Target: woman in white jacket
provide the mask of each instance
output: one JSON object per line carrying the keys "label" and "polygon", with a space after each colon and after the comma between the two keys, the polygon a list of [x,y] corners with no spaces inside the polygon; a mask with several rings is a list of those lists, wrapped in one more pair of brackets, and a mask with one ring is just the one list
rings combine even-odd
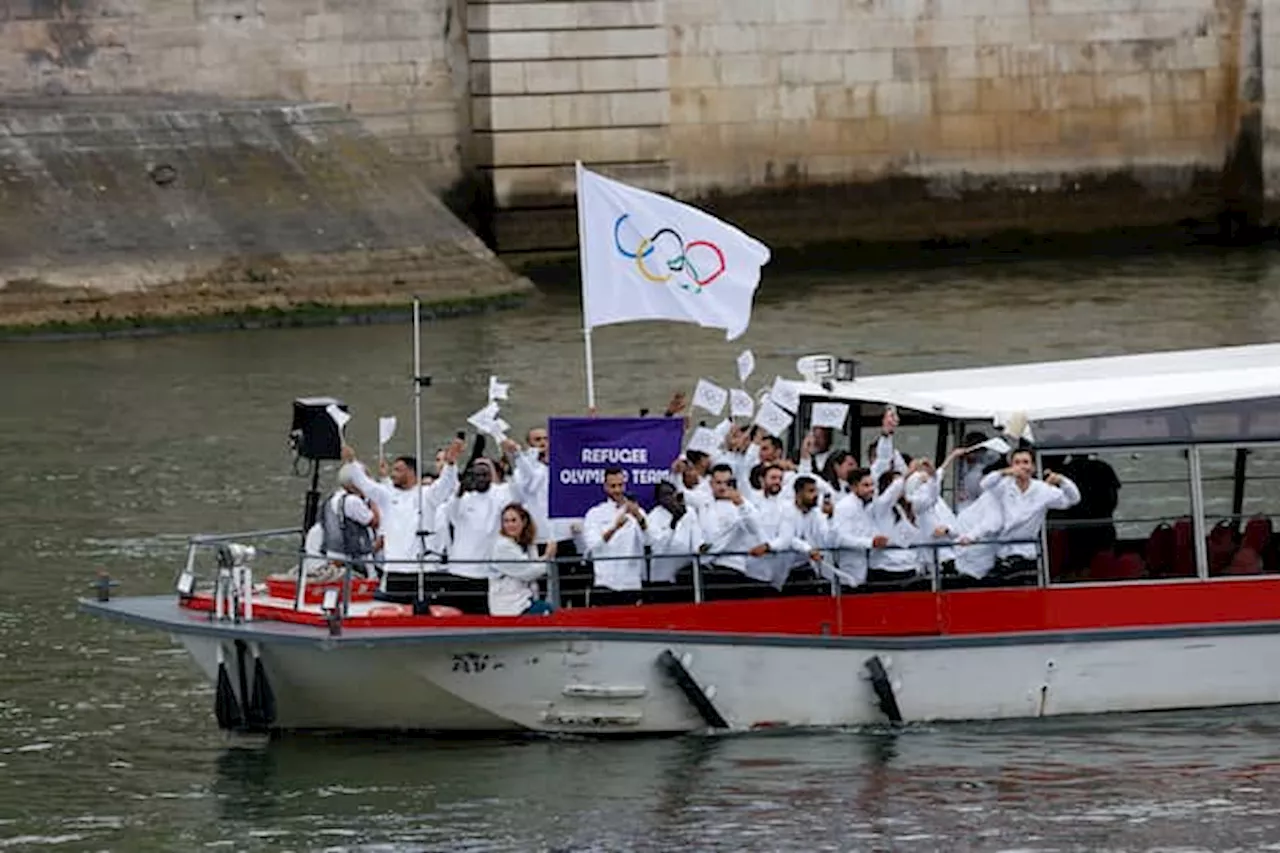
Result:
{"label": "woman in white jacket", "polygon": [[543,559],[539,559],[535,543],[537,530],[528,511],[520,503],[510,503],[501,512],[501,532],[495,537],[490,553],[488,589],[488,603],[490,616],[512,616],[550,613],[552,608],[544,601],[537,600],[538,588],[535,580],[547,574],[547,561],[555,558],[555,542],[549,542]]}

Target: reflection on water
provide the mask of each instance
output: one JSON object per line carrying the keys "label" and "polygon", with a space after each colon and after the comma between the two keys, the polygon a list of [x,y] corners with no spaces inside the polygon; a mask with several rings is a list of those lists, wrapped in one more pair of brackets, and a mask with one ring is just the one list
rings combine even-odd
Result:
{"label": "reflection on water", "polygon": [[[0,851],[11,850],[716,850],[1280,850],[1280,712],[1268,710],[858,732],[602,743],[569,739],[440,743],[413,739],[315,738],[228,742],[212,721],[212,691],[167,638],[77,616],[71,603],[98,569],[108,570],[130,594],[166,590],[188,532],[294,525],[305,485],[291,473],[285,440],[291,398],[321,392],[343,397],[356,413],[349,435],[369,449],[379,414],[397,414],[403,427],[391,451],[410,450],[410,347],[405,326],[297,330],[61,344],[1,345],[0,574]],[[619,413],[662,406],[672,390],[705,376],[730,383],[734,358],[745,344],[757,353],[759,384],[792,372],[795,357],[815,350],[855,356],[875,372],[1272,340],[1280,315],[1280,271],[1272,255],[1210,253],[1194,256],[977,266],[867,274],[832,273],[766,277],[751,332],[731,344],[714,332],[661,324],[609,327],[595,332],[600,409]],[[558,291],[523,311],[429,325],[423,357],[436,382],[425,394],[428,437],[443,438],[480,405],[491,372],[513,383],[504,415],[519,429],[548,414],[582,411],[583,364],[575,294]]]}

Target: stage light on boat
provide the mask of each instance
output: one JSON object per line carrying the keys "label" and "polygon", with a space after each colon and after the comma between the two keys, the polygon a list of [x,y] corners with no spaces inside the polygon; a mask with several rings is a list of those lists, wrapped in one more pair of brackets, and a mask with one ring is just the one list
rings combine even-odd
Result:
{"label": "stage light on boat", "polygon": [[183,571],[179,577],[176,586],[179,595],[184,598],[189,597],[193,594],[195,585],[195,574],[189,571]]}
{"label": "stage light on boat", "polygon": [[322,602],[322,610],[329,612],[337,610],[339,593],[336,588],[330,588],[325,591]]}
{"label": "stage light on boat", "polygon": [[825,379],[831,379],[835,376],[836,361],[835,356],[821,354],[801,357],[796,363],[797,372],[806,380],[816,384]]}
{"label": "stage light on boat", "polygon": [[854,381],[856,377],[856,368],[857,362],[852,359],[837,359],[835,363],[834,374],[834,380],[841,382],[847,382]]}

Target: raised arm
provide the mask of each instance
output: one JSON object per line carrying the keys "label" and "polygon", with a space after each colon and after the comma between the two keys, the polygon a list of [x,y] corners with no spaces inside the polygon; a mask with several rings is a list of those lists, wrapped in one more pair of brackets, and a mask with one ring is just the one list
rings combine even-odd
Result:
{"label": "raised arm", "polygon": [[1054,510],[1065,510],[1079,503],[1081,499],[1081,494],[1075,483],[1070,479],[1060,474],[1051,474],[1046,477],[1045,483],[1053,490],[1048,501],[1048,508]]}

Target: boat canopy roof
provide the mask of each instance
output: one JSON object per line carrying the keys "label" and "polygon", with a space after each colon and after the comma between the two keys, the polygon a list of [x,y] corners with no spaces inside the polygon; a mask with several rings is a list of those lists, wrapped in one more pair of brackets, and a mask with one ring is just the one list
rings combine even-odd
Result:
{"label": "boat canopy roof", "polygon": [[[1280,344],[1264,344],[986,367],[858,377],[851,381],[795,382],[802,398],[895,406],[948,420],[1005,423],[1015,414],[1023,414],[1030,423],[1053,427],[1056,441],[1070,441],[1070,434],[1099,443],[1115,433],[1116,415],[1131,414],[1121,432],[1148,440],[1209,437],[1205,429],[1219,440],[1280,435]],[[1235,425],[1222,423],[1222,417],[1240,415]],[[1166,424],[1138,426],[1136,419]],[[1204,418],[1215,418],[1216,426],[1206,427]],[[1176,412],[1181,425],[1168,422]]]}

